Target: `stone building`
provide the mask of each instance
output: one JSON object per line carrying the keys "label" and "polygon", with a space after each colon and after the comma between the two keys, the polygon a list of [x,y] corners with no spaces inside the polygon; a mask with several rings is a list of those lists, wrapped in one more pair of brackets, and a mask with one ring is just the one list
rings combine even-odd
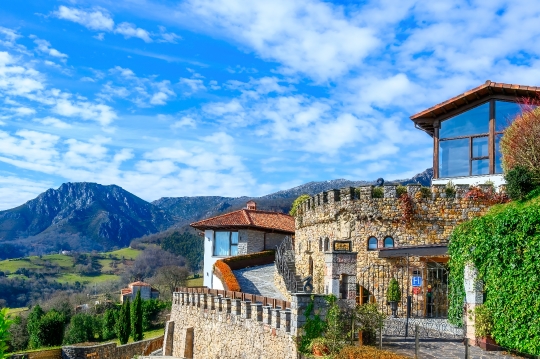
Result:
{"label": "stone building", "polygon": [[[493,202],[489,200],[476,200],[465,197],[470,185],[477,185],[488,192],[493,188],[497,191],[504,182],[499,145],[504,129],[521,110],[520,103],[526,97],[537,97],[540,93],[540,88],[488,82],[476,88],[412,116],[415,127],[429,134],[434,140],[433,161],[434,176],[430,190],[413,185],[406,186],[408,196],[399,198],[396,185],[387,185],[375,190],[372,186],[328,191],[316,195],[303,203],[296,218],[294,253],[295,274],[300,277],[313,276],[314,293],[333,293],[344,299],[361,303],[377,302],[382,309],[389,312],[385,297],[389,279],[396,278],[401,286],[402,299],[399,311],[403,316],[410,305],[410,315],[420,317],[446,317],[448,309],[448,292],[447,248],[450,234],[458,224],[486,212]],[[446,190],[447,186],[455,190],[455,195]]]}
{"label": "stone building", "polygon": [[217,260],[233,256],[259,252],[276,248],[286,236],[294,235],[294,218],[286,214],[275,212],[257,210],[255,201],[248,201],[246,208],[190,224],[196,229],[204,231],[204,286],[215,289],[223,289],[221,282],[213,273],[213,265]]}
{"label": "stone building", "polygon": [[132,301],[134,300],[139,290],[141,294],[141,299],[146,300],[159,298],[159,291],[156,289],[151,287],[151,285],[144,282],[139,281],[128,284],[128,288],[121,289],[121,294],[120,299],[122,303],[128,298]]}

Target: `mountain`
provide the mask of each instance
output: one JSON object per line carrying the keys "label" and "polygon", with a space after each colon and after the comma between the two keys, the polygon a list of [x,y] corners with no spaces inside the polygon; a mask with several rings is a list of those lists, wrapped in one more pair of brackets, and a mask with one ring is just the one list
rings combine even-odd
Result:
{"label": "mountain", "polygon": [[16,208],[0,212],[0,251],[13,251],[17,253],[47,253],[55,250],[70,249],[79,251],[106,250],[116,247],[126,247],[133,238],[165,230],[176,222],[169,213],[143,200],[115,185],[105,186],[93,183],[64,183],[57,189],[50,189],[35,198]]}
{"label": "mountain", "polygon": [[[0,259],[23,256],[29,254],[44,254],[64,249],[80,251],[103,250],[128,246],[133,239],[143,237],[151,239],[165,230],[184,232],[192,222],[245,207],[246,202],[252,199],[256,201],[258,209],[284,212],[288,212],[294,199],[305,193],[311,195],[332,189],[373,184],[377,181],[353,181],[341,179],[331,181],[311,182],[286,190],[279,191],[262,197],[229,197],[209,196],[187,197],[165,197],[149,203],[115,185],[105,186],[93,183],[64,183],[57,189],[50,189],[35,198],[18,207],[0,212]],[[398,184],[417,183],[429,186],[433,172],[429,169],[410,179],[391,181]]]}
{"label": "mountain", "polygon": [[[376,184],[376,181],[352,181],[344,179],[338,179],[334,180],[317,182],[311,182],[289,189],[280,191],[260,197],[219,197],[215,196],[201,197],[164,197],[151,203],[167,211],[176,217],[178,226],[183,226],[201,219],[244,208],[247,201],[254,200],[257,204],[257,209],[276,211],[287,213],[295,199],[302,194],[306,194],[311,195],[332,189],[338,189],[346,187],[355,187]],[[433,173],[431,167],[409,179],[395,180],[386,183],[403,184],[418,183],[424,186],[430,186]]]}

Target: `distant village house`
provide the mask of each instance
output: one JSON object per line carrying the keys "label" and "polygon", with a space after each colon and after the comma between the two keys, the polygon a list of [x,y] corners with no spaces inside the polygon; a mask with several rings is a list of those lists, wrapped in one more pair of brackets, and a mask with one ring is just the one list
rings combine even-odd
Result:
{"label": "distant village house", "polygon": [[156,289],[151,287],[151,285],[144,282],[139,281],[128,284],[128,288],[121,289],[121,293],[120,300],[123,303],[128,297],[132,301],[134,300],[139,290],[141,294],[141,299],[146,300],[151,299],[155,299],[159,298],[159,291]]}

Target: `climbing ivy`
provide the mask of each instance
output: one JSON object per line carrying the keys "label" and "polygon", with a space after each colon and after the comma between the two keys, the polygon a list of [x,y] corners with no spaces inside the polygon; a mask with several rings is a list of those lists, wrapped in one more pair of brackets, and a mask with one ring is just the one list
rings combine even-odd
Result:
{"label": "climbing ivy", "polygon": [[492,315],[493,321],[492,336],[500,346],[535,355],[540,355],[540,190],[535,190],[525,200],[492,207],[486,215],[471,220],[456,227],[451,236],[449,245],[450,267],[449,297],[450,301],[449,318],[453,324],[462,324],[463,306],[465,294],[463,280],[465,264],[471,263],[478,269],[479,277],[483,280],[487,298],[484,305]]}

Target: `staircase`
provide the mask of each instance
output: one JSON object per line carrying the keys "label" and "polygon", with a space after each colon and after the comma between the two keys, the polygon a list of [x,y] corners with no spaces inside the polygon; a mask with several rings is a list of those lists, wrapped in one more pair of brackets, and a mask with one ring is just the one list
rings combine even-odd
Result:
{"label": "staircase", "polygon": [[283,277],[287,291],[291,293],[304,293],[302,277],[296,274],[294,248],[290,237],[286,237],[282,243],[276,248],[275,262],[278,273]]}

